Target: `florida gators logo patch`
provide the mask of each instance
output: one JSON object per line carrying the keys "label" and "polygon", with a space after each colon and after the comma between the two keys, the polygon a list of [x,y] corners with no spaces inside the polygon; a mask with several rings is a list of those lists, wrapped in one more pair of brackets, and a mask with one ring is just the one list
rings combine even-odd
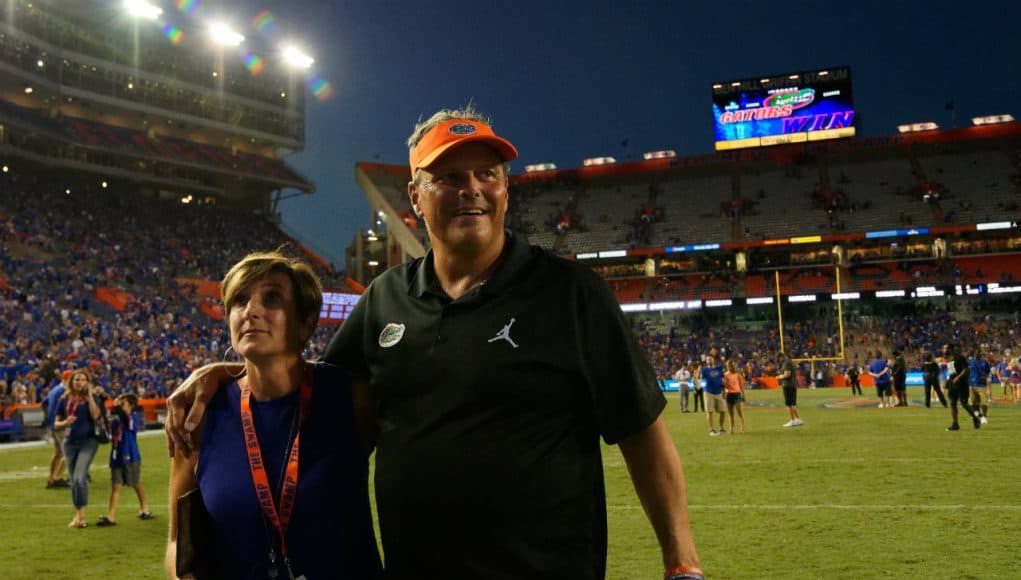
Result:
{"label": "florida gators logo patch", "polygon": [[379,346],[383,348],[389,348],[399,343],[403,337],[406,329],[405,324],[393,323],[388,323],[381,332],[378,339]]}

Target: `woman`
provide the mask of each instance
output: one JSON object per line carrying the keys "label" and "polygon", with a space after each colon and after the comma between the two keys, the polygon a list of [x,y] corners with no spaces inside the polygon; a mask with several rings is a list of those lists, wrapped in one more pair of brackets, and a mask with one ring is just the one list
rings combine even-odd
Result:
{"label": "woman", "polygon": [[723,379],[725,396],[729,417],[730,429],[731,434],[736,433],[735,428],[735,409],[740,418],[740,432],[745,433],[745,420],[743,412],[743,408],[744,378],[738,370],[736,362],[732,360],[727,362],[727,370],[724,374]]}
{"label": "woman", "polygon": [[373,532],[367,492],[367,458],[356,432],[349,380],[336,366],[306,363],[301,353],[315,329],[322,303],[321,284],[309,266],[275,252],[250,254],[231,268],[222,282],[221,291],[232,347],[243,359],[243,376],[220,390],[210,403],[199,437],[198,451],[186,457],[179,453],[173,459],[170,489],[170,525],[166,569],[171,578],[177,578],[177,497],[197,488],[208,511],[213,545],[196,547],[212,553],[216,568],[211,578],[372,578],[379,574],[380,564]]}
{"label": "woman", "polygon": [[95,425],[100,419],[102,410],[96,396],[101,389],[92,385],[86,372],[82,370],[72,372],[69,389],[58,399],[54,432],[65,432],[63,451],[71,479],[71,494],[76,513],[68,526],[74,528],[87,528],[85,509],[88,503],[88,474],[90,466],[98,449],[98,441],[95,434]]}

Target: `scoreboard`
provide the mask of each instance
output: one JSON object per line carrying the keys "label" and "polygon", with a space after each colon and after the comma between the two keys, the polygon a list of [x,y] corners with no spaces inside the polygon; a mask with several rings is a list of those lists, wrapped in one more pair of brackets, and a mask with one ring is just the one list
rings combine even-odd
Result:
{"label": "scoreboard", "polygon": [[360,295],[330,290],[323,290],[323,302],[319,320],[319,325],[337,325],[344,321],[352,310],[359,299]]}
{"label": "scoreboard", "polygon": [[716,151],[803,142],[855,136],[855,113],[853,104],[850,67],[839,67],[830,69],[717,83],[713,84],[712,94]]}

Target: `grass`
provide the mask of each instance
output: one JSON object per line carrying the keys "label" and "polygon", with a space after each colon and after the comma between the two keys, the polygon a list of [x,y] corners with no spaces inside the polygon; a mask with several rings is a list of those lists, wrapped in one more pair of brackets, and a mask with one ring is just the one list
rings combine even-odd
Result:
{"label": "grass", "polygon": [[[890,409],[857,406],[846,389],[800,392],[803,428],[780,429],[786,417],[778,392],[751,392],[747,413],[748,433],[709,438],[704,414],[680,414],[674,394],[666,415],[684,463],[695,536],[706,571],[712,579],[781,578],[1017,578],[1021,556],[1021,405],[999,403],[990,410],[990,424],[977,432],[966,422],[960,432],[948,433],[949,413],[941,408],[927,409],[919,405],[920,390],[908,390],[916,406]],[[0,450],[0,544],[6,547],[2,565],[3,578],[162,578],[162,558],[166,529],[166,485],[168,470],[161,436],[142,438],[143,478],[157,520],[141,521],[133,517],[137,504],[132,491],[122,493],[116,528],[66,529],[72,513],[68,491],[43,489],[50,448],[42,446]],[[662,572],[657,544],[632,488],[620,452],[607,447],[605,455],[610,542],[607,577],[613,579],[661,578]],[[110,487],[106,461],[94,462],[89,522],[104,513]]]}

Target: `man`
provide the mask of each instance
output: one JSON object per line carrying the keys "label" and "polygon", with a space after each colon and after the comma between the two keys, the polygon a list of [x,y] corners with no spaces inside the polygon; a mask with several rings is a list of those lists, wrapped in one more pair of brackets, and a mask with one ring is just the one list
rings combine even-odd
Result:
{"label": "man", "polygon": [[63,432],[54,429],[57,411],[57,402],[66,390],[66,384],[72,374],[72,370],[64,370],[61,374],[61,382],[49,391],[45,399],[45,403],[47,414],[47,431],[52,439],[54,448],[50,463],[50,468],[46,488],[63,488],[70,487],[69,483],[63,476],[66,467],[63,452]]}
{"label": "man", "polygon": [[[709,354],[700,370],[699,376],[705,383],[704,389],[706,397],[704,405],[710,430],[710,436],[715,436],[726,433],[724,426],[724,421],[726,410],[726,404],[723,394],[723,366],[715,366],[715,358]],[[719,420],[719,429],[714,428],[713,413],[717,413]]]}
{"label": "man", "polygon": [[[606,284],[588,268],[559,258],[503,230],[508,203],[508,162],[518,157],[512,143],[494,134],[486,120],[471,109],[441,111],[416,127],[409,143],[412,179],[407,188],[414,212],[426,225],[432,249],[424,257],[389,270],[372,283],[331,342],[325,360],[341,364],[356,376],[358,413],[376,428],[376,497],[388,578],[602,578],[605,574],[607,532],[599,438],[619,444],[639,496],[659,540],[667,578],[703,578],[688,519],[683,469],[661,413],[665,403],[652,370]],[[170,434],[178,443],[185,443],[175,426],[183,415],[184,394],[171,400]],[[197,399],[187,423],[193,428],[205,403]]]}
{"label": "man", "polygon": [[897,406],[908,406],[906,392],[906,364],[902,352],[898,349],[893,352],[894,359],[891,368],[891,373],[894,390],[897,400]]}
{"label": "man", "polygon": [[846,376],[852,390],[852,395],[862,396],[862,392],[860,384],[860,371],[857,362],[853,362],[847,369]]}
{"label": "man", "polygon": [[879,408],[888,408],[893,406],[890,398],[891,392],[891,370],[888,361],[880,350],[875,353],[875,359],[869,364],[868,371],[874,382],[877,395],[879,399]]}
{"label": "man", "polygon": [[947,408],[947,403],[940,386],[940,369],[939,365],[933,358],[932,353],[924,353],[922,368],[924,383],[924,398],[926,408],[930,408],[932,390],[934,391],[943,407]]}
{"label": "man", "polygon": [[947,431],[956,431],[960,429],[958,421],[958,403],[971,416],[974,428],[979,429],[981,425],[981,420],[978,411],[969,405],[969,379],[970,369],[967,359],[950,344],[946,344],[944,348],[944,355],[948,362],[947,394],[949,399],[952,419],[952,425],[946,428]]}
{"label": "man", "polygon": [[980,424],[988,424],[988,409],[991,398],[992,387],[988,380],[992,368],[976,347],[968,361],[968,382],[970,389],[969,403],[972,407],[980,412]]}
{"label": "man", "polygon": [[692,396],[692,400],[694,408],[694,412],[699,412],[700,407],[703,412],[706,410],[703,383],[700,372],[701,365],[696,362],[696,364],[692,365],[692,387],[693,391]]}
{"label": "man", "polygon": [[681,365],[673,375],[673,379],[678,382],[678,385],[681,413],[688,413],[689,396],[689,392],[691,381],[691,373],[686,366]]}
{"label": "man", "polygon": [[786,428],[800,426],[804,424],[800,416],[797,407],[797,399],[796,376],[797,370],[793,362],[788,359],[785,353],[781,352],[778,354],[779,372],[776,377],[782,389],[785,403],[789,416],[789,421],[781,426]]}

